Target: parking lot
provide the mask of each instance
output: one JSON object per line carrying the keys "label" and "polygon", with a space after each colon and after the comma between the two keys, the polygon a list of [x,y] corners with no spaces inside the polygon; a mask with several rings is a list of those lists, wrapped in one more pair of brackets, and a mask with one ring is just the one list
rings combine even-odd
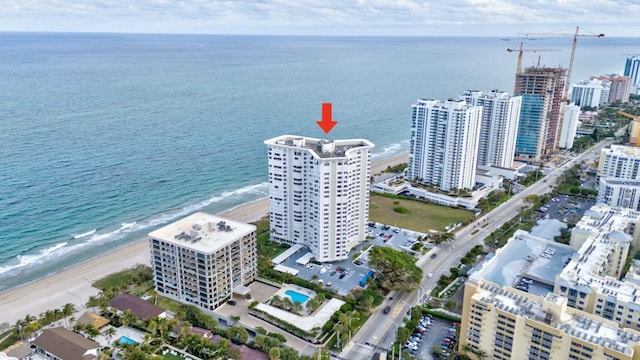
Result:
{"label": "parking lot", "polygon": [[571,222],[574,223],[578,221],[583,215],[585,211],[595,204],[595,199],[588,199],[566,195],[559,195],[553,198],[552,198],[550,202],[544,206],[538,209],[544,218],[549,219],[555,219],[567,223]]}
{"label": "parking lot", "polygon": [[[418,256],[420,254],[410,249],[419,240],[416,240],[420,237],[424,238],[428,235],[421,233],[409,230],[402,229],[389,225],[374,223],[370,223],[368,227],[368,234],[374,238],[369,241],[372,245],[379,246],[387,246],[395,248],[399,250],[405,251]],[[432,245],[427,243],[427,247]]]}
{"label": "parking lot", "polygon": [[[422,325],[413,332],[411,339],[419,339],[417,343],[414,341],[408,344],[416,346],[407,347],[407,342],[404,349],[409,351],[415,359],[443,359],[446,357],[442,355],[442,350],[446,350],[444,354],[451,353],[457,340],[453,326],[451,322],[436,318],[428,318],[429,322],[421,322]],[[441,346],[441,353],[439,357],[434,357],[433,350],[435,346]],[[450,339],[445,342],[444,340],[447,335],[455,340]],[[423,331],[421,335],[418,335],[419,331]]]}
{"label": "parking lot", "polygon": [[[408,252],[412,254],[420,255],[410,248],[416,242],[418,237],[426,235],[424,234],[401,229],[385,225],[372,223],[368,228],[368,233],[372,238],[368,241],[354,247],[350,253],[349,258],[344,260],[320,265],[311,263],[303,265],[296,263],[296,260],[303,256],[309,249],[304,248],[284,261],[282,265],[292,268],[299,271],[297,276],[310,281],[322,281],[325,287],[334,289],[339,295],[345,295],[358,286],[361,280],[371,269],[368,266],[368,252],[362,250],[365,248],[369,249],[374,246],[387,246]],[[358,261],[354,262],[354,255],[360,254]]]}

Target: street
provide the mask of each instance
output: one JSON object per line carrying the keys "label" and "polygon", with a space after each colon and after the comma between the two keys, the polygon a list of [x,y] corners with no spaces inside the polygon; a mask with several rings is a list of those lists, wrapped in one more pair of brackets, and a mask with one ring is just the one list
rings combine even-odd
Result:
{"label": "street", "polygon": [[[411,307],[419,302],[418,296],[430,293],[437,283],[440,275],[448,272],[450,268],[458,265],[462,257],[473,247],[483,243],[484,238],[519,213],[524,205],[524,198],[532,194],[541,195],[550,191],[558,178],[565,170],[582,161],[591,161],[599,158],[601,149],[611,144],[613,139],[605,139],[573,159],[549,172],[545,178],[530,186],[493,210],[457,232],[454,240],[441,244],[433,249],[438,255],[435,259],[430,258],[431,251],[420,258],[416,263],[422,269],[425,276],[422,283],[416,292],[408,293],[391,293],[379,308],[369,319],[342,352],[340,356],[347,359],[354,360],[370,359],[373,353],[383,348],[389,348],[394,340],[397,326],[402,326],[402,319]],[[383,314],[382,309],[386,306],[391,306],[392,310],[389,314]],[[434,274],[432,278],[425,277],[430,273]],[[471,233],[477,230],[475,234]]]}

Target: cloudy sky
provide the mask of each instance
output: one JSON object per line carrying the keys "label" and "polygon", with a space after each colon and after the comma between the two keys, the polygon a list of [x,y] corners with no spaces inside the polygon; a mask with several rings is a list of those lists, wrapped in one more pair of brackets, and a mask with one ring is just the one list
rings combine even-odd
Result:
{"label": "cloudy sky", "polygon": [[181,0],[0,0],[0,31],[132,32],[139,33],[201,33],[346,35],[459,35],[506,36],[530,32],[569,32],[578,25],[587,33],[604,33],[608,36],[640,36],[640,0]]}

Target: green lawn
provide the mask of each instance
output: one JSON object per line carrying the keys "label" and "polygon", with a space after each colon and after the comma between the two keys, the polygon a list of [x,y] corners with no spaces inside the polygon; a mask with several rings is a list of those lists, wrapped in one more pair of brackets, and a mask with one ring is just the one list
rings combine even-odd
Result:
{"label": "green lawn", "polygon": [[178,355],[174,355],[170,353],[166,353],[168,354],[164,354],[163,357],[166,360],[184,360],[184,358],[183,357]]}
{"label": "green lawn", "polygon": [[[472,219],[475,214],[471,211],[443,206],[425,203],[413,200],[397,199],[376,195],[372,193],[370,200],[370,209],[369,220],[389,225],[421,232],[426,233],[430,230],[444,231],[446,226],[451,224],[463,222]],[[398,207],[402,207],[407,209],[407,213],[399,213],[393,210]]]}

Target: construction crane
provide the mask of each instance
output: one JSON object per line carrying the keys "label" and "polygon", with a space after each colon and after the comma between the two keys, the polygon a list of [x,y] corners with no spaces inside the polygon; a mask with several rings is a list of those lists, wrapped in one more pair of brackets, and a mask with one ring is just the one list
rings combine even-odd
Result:
{"label": "construction crane", "polygon": [[520,46],[519,49],[507,49],[508,52],[518,52],[518,58],[516,74],[517,74],[521,73],[522,61],[523,56],[523,52],[543,52],[560,51],[562,50],[557,49],[523,49],[523,42],[520,42]]}
{"label": "construction crane", "polygon": [[618,109],[617,113],[628,118],[633,119],[630,125],[630,136],[629,141],[631,145],[636,147],[640,146],[640,116],[635,115],[619,110]]}
{"label": "construction crane", "polygon": [[563,97],[563,101],[568,101],[568,91],[571,84],[571,77],[574,60],[578,37],[595,37],[600,38],[606,36],[603,34],[579,34],[579,28],[577,25],[576,29],[575,34],[563,33],[528,33],[524,36],[529,36],[533,35],[538,36],[573,36],[573,41],[569,64],[567,71],[567,75],[565,87]]}
{"label": "construction crane", "polygon": [[[560,117],[558,120],[558,124],[557,131],[561,129],[564,121],[565,112],[568,99],[568,94],[571,83],[571,78],[577,42],[577,37],[595,37],[600,38],[606,36],[603,34],[580,34],[578,25],[574,34],[552,33],[536,33],[524,34],[527,36],[535,35],[536,36],[572,36],[573,40],[572,47],[569,64],[567,71],[567,75],[563,93],[562,104],[560,112]],[[555,140],[554,151],[557,151],[559,147],[559,141],[556,141]],[[556,134],[556,140],[557,140],[559,134]]]}

